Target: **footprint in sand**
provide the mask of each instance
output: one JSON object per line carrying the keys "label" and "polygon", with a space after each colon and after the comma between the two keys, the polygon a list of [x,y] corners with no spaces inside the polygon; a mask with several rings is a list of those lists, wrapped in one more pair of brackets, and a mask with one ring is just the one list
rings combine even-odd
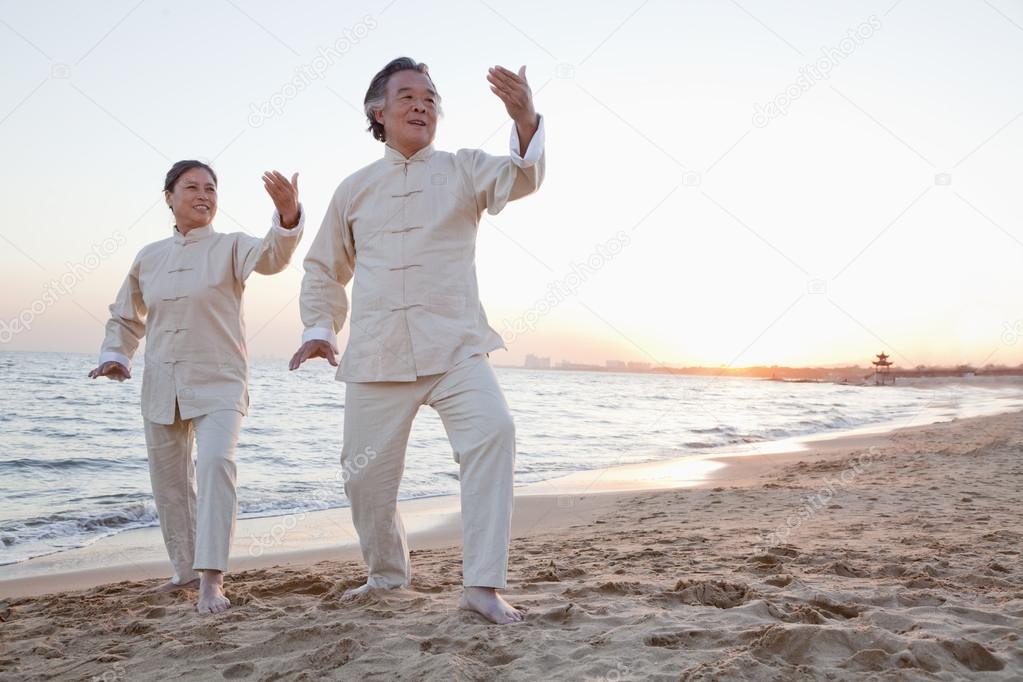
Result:
{"label": "footprint in sand", "polygon": [[854,605],[836,603],[824,597],[819,596],[810,599],[809,604],[816,608],[834,616],[846,619],[857,618],[863,612],[864,608]]}
{"label": "footprint in sand", "polygon": [[[730,646],[735,644],[731,633],[719,630],[688,629],[690,630],[662,632],[649,635],[643,640],[646,646],[676,649],[707,650],[723,648],[726,644]],[[746,638],[744,635],[740,635],[740,639]]]}
{"label": "footprint in sand", "polygon": [[772,576],[763,579],[765,583],[776,587],[784,587],[790,584],[793,580],[793,576],[789,574],[780,574]]}
{"label": "footprint in sand", "polygon": [[767,571],[772,572],[776,571],[783,563],[781,559],[776,555],[771,553],[764,553],[751,556],[747,559],[747,563],[752,564],[751,568],[759,572]]}
{"label": "footprint in sand", "polygon": [[793,607],[787,607],[780,608],[776,605],[769,603],[769,612],[780,620],[790,623],[800,623],[820,625],[828,622],[829,618],[819,611],[806,604],[799,604]]}
{"label": "footprint in sand", "polygon": [[529,583],[540,582],[559,582],[566,578],[572,578],[581,576],[585,573],[582,569],[576,568],[569,568],[559,567],[553,560],[549,560],[549,562],[545,565],[531,567],[526,571],[533,572],[532,576],[525,578],[523,582]]}
{"label": "footprint in sand", "polygon": [[570,603],[552,608],[541,614],[540,619],[549,622],[561,623],[570,620],[574,615],[582,613],[575,604],[570,602]]}
{"label": "footprint in sand", "polygon": [[124,626],[119,630],[122,634],[131,635],[141,635],[150,632],[154,629],[153,625],[137,620]]}
{"label": "footprint in sand", "polygon": [[249,676],[255,671],[255,667],[252,663],[245,662],[241,663],[237,663],[227,667],[222,672],[223,679],[241,679]]}
{"label": "footprint in sand", "polygon": [[683,579],[678,582],[672,591],[664,594],[671,595],[686,604],[712,606],[723,609],[732,608],[745,603],[758,596],[755,590],[745,583],[735,583],[722,580],[691,580]]}
{"label": "footprint in sand", "polygon": [[831,564],[830,571],[835,574],[843,577],[854,578],[861,578],[870,576],[868,572],[842,561],[838,561]]}
{"label": "footprint in sand", "polygon": [[333,670],[345,665],[362,652],[365,648],[364,642],[346,637],[316,649],[305,656],[306,661],[317,668],[325,670]]}

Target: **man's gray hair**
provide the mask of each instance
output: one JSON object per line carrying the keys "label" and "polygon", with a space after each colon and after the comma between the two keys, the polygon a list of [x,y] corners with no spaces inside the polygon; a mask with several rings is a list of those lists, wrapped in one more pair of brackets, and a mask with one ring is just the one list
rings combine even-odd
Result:
{"label": "man's gray hair", "polygon": [[[391,61],[373,77],[364,99],[364,110],[370,126],[366,129],[373,134],[374,138],[382,142],[386,141],[384,126],[375,119],[375,112],[385,106],[387,83],[392,75],[401,71],[411,70],[424,73],[433,85],[426,63],[417,62],[409,57],[400,57]],[[441,100],[439,93],[435,96],[438,117],[442,115]]]}

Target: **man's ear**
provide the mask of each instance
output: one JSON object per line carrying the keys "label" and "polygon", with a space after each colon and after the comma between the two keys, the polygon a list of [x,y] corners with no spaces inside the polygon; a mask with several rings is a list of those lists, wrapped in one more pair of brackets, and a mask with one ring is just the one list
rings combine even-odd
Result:
{"label": "man's ear", "polygon": [[383,118],[382,109],[375,109],[374,112],[374,117],[375,121],[382,125],[384,122]]}
{"label": "man's ear", "polygon": [[171,199],[172,195],[171,191],[167,190],[165,190],[165,200],[169,209],[173,210],[173,208],[171,204]]}

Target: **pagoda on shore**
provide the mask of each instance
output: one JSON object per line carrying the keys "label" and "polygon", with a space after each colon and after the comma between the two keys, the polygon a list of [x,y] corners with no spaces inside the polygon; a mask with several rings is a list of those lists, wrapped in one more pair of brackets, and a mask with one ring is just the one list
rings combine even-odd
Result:
{"label": "pagoda on shore", "polygon": [[895,377],[891,372],[892,362],[888,360],[889,356],[882,352],[876,356],[877,359],[872,363],[875,367],[874,380],[876,385],[882,386],[890,384],[894,385],[895,381]]}

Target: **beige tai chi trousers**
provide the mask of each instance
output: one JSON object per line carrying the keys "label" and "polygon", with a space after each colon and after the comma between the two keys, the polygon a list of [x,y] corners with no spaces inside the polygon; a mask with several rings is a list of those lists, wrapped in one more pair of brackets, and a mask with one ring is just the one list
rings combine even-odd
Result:
{"label": "beige tai chi trousers", "polygon": [[478,354],[465,359],[443,374],[422,376],[413,382],[347,382],[341,462],[346,494],[351,502],[352,516],[369,572],[368,584],[373,587],[407,587],[412,577],[405,529],[396,504],[411,426],[421,405],[430,405],[439,413],[459,465],[463,535],[463,585],[505,588],[513,501],[513,480],[515,453],[515,427],[506,402],[487,357]]}
{"label": "beige tai chi trousers", "polygon": [[[175,574],[171,581],[177,584],[187,583],[199,577],[197,571],[208,569],[226,571],[237,511],[235,450],[243,415],[235,410],[219,410],[183,421],[176,410],[174,425],[163,425],[144,419],[145,430],[152,487],[162,533]],[[193,441],[197,445],[195,461],[192,455]]]}

